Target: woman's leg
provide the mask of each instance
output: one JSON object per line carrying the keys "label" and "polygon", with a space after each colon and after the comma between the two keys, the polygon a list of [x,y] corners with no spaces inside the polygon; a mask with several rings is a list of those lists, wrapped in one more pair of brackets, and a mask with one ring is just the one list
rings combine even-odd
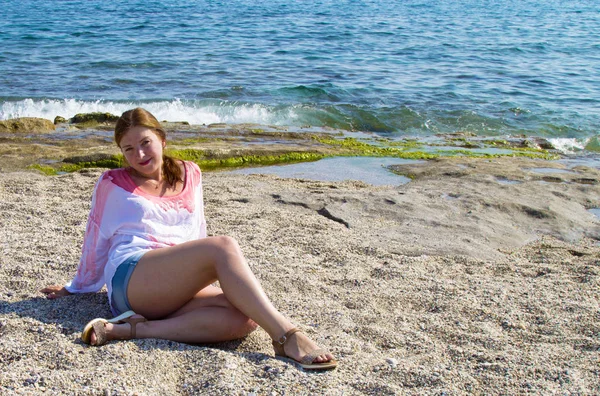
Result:
{"label": "woman's leg", "polygon": [[[130,304],[134,311],[150,319],[166,318],[171,322],[156,325],[154,320],[137,324],[137,335],[145,337],[159,337],[173,339],[185,325],[194,322],[190,312],[197,310],[184,307],[199,291],[218,280],[226,298],[232,305],[263,328],[274,339],[278,339],[294,326],[291,322],[278,312],[266,296],[258,281],[249,268],[236,241],[228,237],[211,237],[166,248],[159,249],[146,253],[138,263],[130,279],[127,293]],[[286,353],[297,360],[318,347],[302,333],[296,333],[285,346]],[[334,357],[328,354],[317,357],[316,362],[322,362],[330,360]],[[107,332],[111,331],[107,325]]]}
{"label": "woman's leg", "polygon": [[[208,286],[200,292],[181,308],[177,311],[163,319],[152,320],[136,326],[136,338],[156,338],[167,339],[180,342],[197,343],[207,343],[227,341],[242,338],[254,330],[258,325],[231,305],[219,288],[212,286]],[[130,337],[129,324],[118,326],[105,325],[110,339],[125,339]],[[95,344],[95,335],[93,335],[91,344]]]}

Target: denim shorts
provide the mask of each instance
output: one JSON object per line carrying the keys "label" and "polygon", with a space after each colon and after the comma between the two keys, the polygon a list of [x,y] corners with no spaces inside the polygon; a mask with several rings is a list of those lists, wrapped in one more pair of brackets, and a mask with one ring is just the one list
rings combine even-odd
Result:
{"label": "denim shorts", "polygon": [[112,279],[112,290],[111,307],[114,315],[116,316],[132,309],[127,298],[127,287],[131,276],[137,264],[145,252],[141,252],[133,255],[119,265]]}

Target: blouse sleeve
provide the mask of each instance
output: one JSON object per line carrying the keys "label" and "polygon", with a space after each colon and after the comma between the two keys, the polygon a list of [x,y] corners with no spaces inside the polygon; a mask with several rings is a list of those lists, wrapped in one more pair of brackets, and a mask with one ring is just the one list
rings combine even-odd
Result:
{"label": "blouse sleeve", "polygon": [[195,178],[197,194],[197,205],[199,212],[200,219],[199,230],[199,238],[203,238],[207,237],[207,225],[205,216],[204,205],[203,193],[202,174],[200,169],[198,165],[192,162],[191,161],[191,165],[193,169],[195,174]]}
{"label": "blouse sleeve", "polygon": [[103,233],[101,227],[102,216],[106,205],[106,199],[110,182],[107,178],[107,174],[104,174],[96,184],[92,198],[92,205],[86,228],[82,249],[82,253],[76,275],[73,280],[64,286],[69,292],[74,293],[96,292],[104,286],[104,269],[108,259],[109,243],[109,239]]}

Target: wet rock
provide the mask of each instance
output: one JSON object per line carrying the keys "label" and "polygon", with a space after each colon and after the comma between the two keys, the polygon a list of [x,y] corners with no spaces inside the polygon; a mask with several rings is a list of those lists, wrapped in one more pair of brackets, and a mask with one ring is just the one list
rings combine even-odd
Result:
{"label": "wet rock", "polygon": [[55,131],[55,125],[49,120],[41,118],[29,117],[23,117],[1,121],[0,122],[0,132],[9,133],[45,133]]}
{"label": "wet rock", "polygon": [[585,147],[585,150],[599,152],[600,150],[600,135],[590,138]]}
{"label": "wet rock", "polygon": [[554,150],[556,149],[552,143],[546,139],[542,138],[536,138],[532,141],[541,149],[546,150]]}
{"label": "wet rock", "polygon": [[53,123],[56,125],[68,122],[68,120],[63,117],[59,116],[56,116]]}
{"label": "wet rock", "polygon": [[525,139],[520,142],[510,145],[515,147],[524,148],[536,149],[549,150],[554,150],[556,149],[552,143],[546,139],[537,137],[535,138]]}
{"label": "wet rock", "polygon": [[167,126],[172,126],[183,125],[188,126],[191,124],[187,121],[170,121],[164,120],[160,123],[163,124]]}
{"label": "wet rock", "polygon": [[120,117],[109,113],[94,112],[92,113],[83,113],[77,114],[69,120],[71,124],[94,123],[113,123],[117,121]]}

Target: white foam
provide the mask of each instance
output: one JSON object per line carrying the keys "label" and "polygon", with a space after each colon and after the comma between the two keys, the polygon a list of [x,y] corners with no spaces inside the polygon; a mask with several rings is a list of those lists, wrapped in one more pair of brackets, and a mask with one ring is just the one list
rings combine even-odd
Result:
{"label": "white foam", "polygon": [[572,154],[579,151],[584,150],[586,143],[588,139],[563,138],[550,138],[549,141],[556,149],[566,154]]}
{"label": "white foam", "polygon": [[225,101],[195,101],[187,102],[177,99],[167,101],[143,102],[84,101],[75,99],[65,99],[61,100],[49,99],[42,100],[24,99],[25,100],[3,102],[0,108],[0,120],[22,117],[37,117],[52,120],[58,115],[68,119],[79,113],[106,112],[116,115],[121,115],[124,111],[138,106],[146,109],[156,116],[158,120],[179,121],[186,121],[192,124],[228,123],[228,124],[251,123],[270,125],[293,125],[298,118],[293,108],[276,109],[270,106],[259,104]]}

